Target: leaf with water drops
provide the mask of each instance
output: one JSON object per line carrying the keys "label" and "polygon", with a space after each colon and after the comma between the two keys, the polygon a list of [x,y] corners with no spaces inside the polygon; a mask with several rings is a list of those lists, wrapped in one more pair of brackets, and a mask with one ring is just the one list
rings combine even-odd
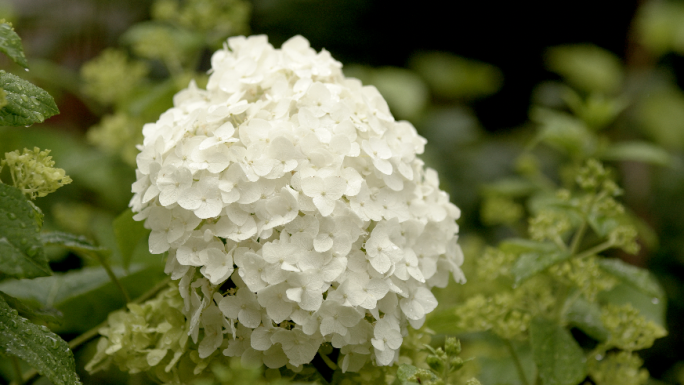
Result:
{"label": "leaf with water drops", "polygon": [[57,106],[53,98],[44,90],[23,79],[0,70],[0,87],[7,93],[6,98],[7,104],[0,111],[0,126],[28,126],[36,123],[40,123],[50,117],[59,113]]}
{"label": "leaf with water drops", "polygon": [[4,53],[12,59],[16,63],[25,68],[27,68],[28,64],[24,54],[21,39],[9,23],[0,23],[0,52]]}
{"label": "leaf with water drops", "polygon": [[663,289],[657,280],[648,270],[628,264],[619,259],[599,259],[599,267],[617,278],[624,283],[640,291],[645,294],[652,296],[658,299],[664,298],[665,294]]}
{"label": "leaf with water drops", "polygon": [[84,236],[60,232],[48,232],[41,234],[41,240],[45,246],[51,245],[62,246],[67,248],[80,255],[90,256],[94,253],[100,254],[107,256],[111,253],[108,249],[97,246],[90,240]]}
{"label": "leaf with water drops", "polygon": [[18,315],[16,311],[9,306],[2,296],[0,296],[0,350],[6,355],[11,355],[22,359],[32,366],[41,374],[48,378],[56,385],[70,385],[81,384],[75,370],[75,361],[67,343],[44,326],[39,326]]}
{"label": "leaf with water drops", "polygon": [[576,385],[586,376],[585,357],[581,347],[577,343],[570,332],[555,322],[540,318],[534,318],[529,327],[530,344],[532,348],[534,361],[537,366],[539,375],[543,385]]}
{"label": "leaf with water drops", "polygon": [[16,278],[31,278],[49,276],[52,272],[48,264],[48,259],[43,249],[43,244],[39,235],[42,225],[43,213],[25,197],[20,190],[8,185],[0,184],[0,272]]}
{"label": "leaf with water drops", "polygon": [[5,300],[8,305],[18,311],[18,314],[22,317],[26,318],[35,323],[43,323],[60,324],[62,315],[58,310],[48,307],[38,309],[30,306],[20,299],[13,297],[1,291],[0,292],[0,296]]}

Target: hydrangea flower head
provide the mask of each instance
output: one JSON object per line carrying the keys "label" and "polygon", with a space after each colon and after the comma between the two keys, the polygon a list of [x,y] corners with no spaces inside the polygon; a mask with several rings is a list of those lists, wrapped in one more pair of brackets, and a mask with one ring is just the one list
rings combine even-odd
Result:
{"label": "hydrangea flower head", "polygon": [[344,371],[358,369],[369,360],[380,366],[394,363],[408,327],[419,328],[437,303],[429,288],[446,286],[450,272],[458,282],[465,280],[460,269],[462,255],[457,240],[459,210],[439,188],[437,173],[415,156],[422,153],[426,142],[410,123],[395,121],[378,89],[342,75],[341,65],[325,50],[317,53],[301,35],[291,39],[275,50],[265,36],[233,37],[212,58],[212,68],[206,91],[192,84],[174,97],[174,107],[143,128],[144,141],[137,159],[137,181],[133,186],[132,208],[151,231],[149,243],[151,253],[168,253],[166,272],[178,280],[190,337],[199,344],[199,356],[205,357],[222,348],[222,353],[275,368],[287,365],[295,367],[311,362],[323,342],[341,350],[339,362]]}

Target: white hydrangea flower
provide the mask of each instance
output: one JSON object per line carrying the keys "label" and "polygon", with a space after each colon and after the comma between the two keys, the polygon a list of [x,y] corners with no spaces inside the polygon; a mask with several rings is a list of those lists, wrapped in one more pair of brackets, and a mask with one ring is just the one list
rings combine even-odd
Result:
{"label": "white hydrangea flower", "polygon": [[437,303],[429,288],[447,285],[449,272],[462,283],[462,255],[457,240],[459,210],[439,188],[437,174],[417,158],[426,143],[409,122],[395,122],[378,90],[342,75],[341,66],[327,51],[315,52],[301,35],[293,38],[275,50],[264,36],[230,38],[224,48],[214,54],[207,90],[198,89],[194,83],[174,97],[174,106],[153,123],[145,125],[131,207],[150,230],[150,252],[168,254],[166,272],[179,282],[189,334],[197,344],[203,358],[222,348],[227,356],[241,356],[243,361],[263,363],[269,367],[298,366],[311,362],[321,344],[327,342],[340,350],[339,364],[345,370],[357,370],[370,359],[377,365],[391,365],[395,360],[408,327],[420,327]]}

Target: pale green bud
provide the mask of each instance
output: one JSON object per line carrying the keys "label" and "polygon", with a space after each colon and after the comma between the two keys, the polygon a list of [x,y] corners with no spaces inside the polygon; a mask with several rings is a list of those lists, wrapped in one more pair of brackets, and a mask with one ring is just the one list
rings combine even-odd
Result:
{"label": "pale green bud", "polygon": [[106,49],[99,56],[84,64],[80,71],[84,82],[83,92],[94,99],[103,104],[113,104],[127,99],[147,74],[148,69],[145,63],[138,61],[129,61],[128,56],[123,51],[114,49]]}
{"label": "pale green bud", "polygon": [[647,383],[650,375],[646,369],[641,368],[643,361],[634,353],[623,351],[615,353],[612,352],[607,354],[600,352],[591,356],[587,363],[587,368],[590,376],[597,385],[643,385]]}
{"label": "pale green bud", "polygon": [[24,149],[21,154],[18,150],[4,154],[6,159],[0,162],[0,166],[8,166],[15,187],[21,190],[25,195],[31,199],[44,196],[55,191],[59,188],[72,182],[72,179],[66,175],[64,169],[52,167],[55,163],[49,155],[50,150],[46,150],[42,151],[36,147],[32,150]]}
{"label": "pale green bud", "polygon": [[136,166],[136,157],[139,152],[135,145],[143,142],[142,127],[142,123],[124,113],[119,112],[112,115],[107,115],[103,117],[100,123],[90,128],[87,134],[88,141],[110,154],[117,154],[128,164],[132,166]]}
{"label": "pale green bud", "polygon": [[565,213],[554,210],[544,209],[534,217],[530,219],[529,228],[530,237],[534,240],[539,241],[549,240],[556,241],[562,239],[563,235],[572,228],[570,221]]}
{"label": "pale green bud", "polygon": [[426,359],[426,361],[429,367],[434,371],[440,373],[444,370],[445,364],[445,360],[441,357],[439,357],[435,355],[428,355]]}
{"label": "pale green bud", "polygon": [[513,224],[522,218],[524,211],[522,206],[510,198],[497,195],[486,196],[482,205],[481,216],[482,222],[488,225],[504,224],[509,225]]}
{"label": "pale green bud", "polygon": [[622,249],[626,252],[632,254],[636,254],[639,250],[639,246],[636,241],[637,237],[637,231],[635,227],[630,225],[622,225],[615,228],[609,235],[609,240],[614,246]]}
{"label": "pale green bud", "polygon": [[639,350],[651,347],[655,339],[665,336],[667,333],[664,328],[651,321],[647,320],[630,304],[619,306],[612,304],[608,304],[602,308],[601,321],[610,333],[610,338],[605,344],[629,351]]}
{"label": "pale green bud", "polygon": [[461,345],[460,340],[455,337],[447,337],[445,343],[445,349],[446,353],[450,356],[455,356],[461,353]]}

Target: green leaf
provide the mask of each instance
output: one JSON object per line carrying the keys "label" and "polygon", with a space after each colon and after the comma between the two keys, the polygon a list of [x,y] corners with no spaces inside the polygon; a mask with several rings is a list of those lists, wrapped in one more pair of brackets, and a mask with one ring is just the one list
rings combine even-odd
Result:
{"label": "green leaf", "polygon": [[601,303],[611,303],[619,306],[627,304],[630,304],[639,311],[639,313],[647,319],[652,321],[664,328],[667,327],[666,318],[666,312],[667,302],[666,298],[657,298],[646,294],[632,286],[621,282],[610,290],[599,293],[598,297]]}
{"label": "green leaf", "polygon": [[529,335],[533,353],[533,357],[538,369],[539,376],[543,385],[575,385],[585,378],[586,374],[585,363],[585,358],[582,350],[570,333],[563,327],[552,321],[536,317],[531,323],[529,329]]}
{"label": "green leaf", "polygon": [[457,306],[451,306],[447,308],[440,307],[427,315],[426,324],[429,328],[439,334],[456,334],[464,331],[457,328],[456,317],[456,310]]}
{"label": "green leaf", "polygon": [[[477,375],[477,379],[483,384],[496,384],[523,385],[534,384],[529,380],[537,378],[537,369],[532,356],[532,350],[528,341],[518,342],[514,340],[510,341],[510,347],[507,347],[504,341],[490,333],[485,334],[483,333],[481,338],[474,339],[471,343],[475,343],[478,349],[482,349],[483,353],[477,355],[476,360],[479,367],[488,369],[482,371]],[[511,354],[506,354],[512,348],[517,356],[517,360],[515,360]],[[524,372],[524,379],[521,379],[521,374],[516,362],[517,361]]]}
{"label": "green leaf", "polygon": [[527,179],[515,177],[511,177],[509,178],[503,178],[493,183],[488,184],[483,187],[484,194],[494,194],[515,197],[522,197],[531,194],[537,187]]}
{"label": "green leaf", "polygon": [[[75,270],[62,274],[30,280],[8,280],[0,283],[0,290],[24,301],[40,307],[52,307],[64,313],[63,324],[54,328],[57,333],[78,333],[83,332],[95,326],[104,320],[110,312],[120,308],[125,305],[119,290],[111,281],[103,268],[99,267],[90,267],[79,270]],[[112,269],[132,298],[138,297],[167,276],[156,266],[148,267],[134,264],[127,275],[122,267]]]}
{"label": "green leaf", "polygon": [[612,161],[634,161],[652,164],[662,166],[667,166],[671,164],[672,158],[670,154],[662,147],[646,142],[636,141],[613,144],[604,151],[601,157],[602,159]]}
{"label": "green leaf", "polygon": [[0,183],[0,272],[16,278],[31,278],[52,275],[39,235],[42,226],[43,213],[25,197],[19,189]]}
{"label": "green leaf", "polygon": [[628,264],[616,258],[610,259],[599,259],[598,262],[601,269],[616,277],[624,283],[631,286],[645,294],[660,299],[664,298],[665,294],[663,289],[657,280],[648,270]]}
{"label": "green leaf", "polygon": [[540,129],[535,142],[544,142],[556,149],[572,156],[579,157],[583,157],[592,156],[596,150],[597,146],[597,137],[589,130],[584,122],[570,115],[552,110],[540,108],[533,108],[530,115],[532,120],[540,124]]}
{"label": "green leaf", "polygon": [[35,309],[25,304],[20,300],[4,293],[0,291],[0,297],[5,300],[8,305],[18,311],[20,316],[28,319],[33,322],[37,322],[37,321],[56,324],[60,324],[62,315],[58,310],[52,308],[40,309]]}
{"label": "green leaf", "polygon": [[4,89],[6,94],[7,105],[0,109],[0,125],[9,126],[27,126],[36,123],[40,123],[50,117],[59,113],[57,106],[53,98],[47,92],[25,80],[1,70],[0,71],[0,88]]}
{"label": "green leaf", "polygon": [[558,250],[558,246],[550,242],[539,242],[521,238],[510,238],[501,242],[498,247],[504,252],[516,254],[520,254],[530,252],[550,253]]}
{"label": "green leaf", "polygon": [[404,385],[409,384],[419,384],[413,381],[409,381],[409,378],[413,377],[418,371],[418,368],[412,365],[406,364],[401,364],[397,370],[397,378],[400,384]]}
{"label": "green leaf", "polygon": [[514,286],[518,286],[527,279],[560,262],[564,261],[572,257],[572,254],[567,251],[558,250],[549,253],[541,252],[532,252],[521,254],[520,256],[512,266],[511,271],[515,279]]}
{"label": "green leaf", "polygon": [[607,215],[599,211],[593,211],[587,214],[587,221],[591,228],[595,233],[601,237],[606,237],[612,231],[618,227],[620,223],[614,215],[609,214]]}
{"label": "green leaf", "polygon": [[576,327],[581,330],[587,335],[600,342],[606,341],[609,336],[609,332],[605,328],[601,319],[601,311],[599,305],[588,301],[580,296],[574,300],[565,314],[565,319],[570,327]]}
{"label": "green leaf", "polygon": [[134,213],[129,209],[127,209],[114,220],[113,224],[116,240],[122,259],[124,268],[128,268],[132,256],[138,243],[149,235],[149,230],[144,228],[143,222],[133,220]]}
{"label": "green leaf", "polygon": [[27,68],[28,64],[24,54],[21,39],[9,23],[0,23],[0,52],[4,53],[12,59],[16,63],[25,68]]}
{"label": "green leaf", "polygon": [[503,81],[503,75],[498,68],[489,64],[468,59],[443,52],[429,52],[415,54],[410,60],[410,67],[423,77],[435,95],[446,98],[461,99],[475,99],[495,93],[501,88]]}
{"label": "green leaf", "polygon": [[93,242],[86,237],[78,235],[60,232],[41,233],[41,240],[45,246],[51,245],[62,246],[67,248],[75,252],[80,255],[88,256],[92,256],[91,252],[107,256],[111,252],[107,249],[94,245]]}
{"label": "green leaf", "polygon": [[47,377],[56,385],[68,385],[81,384],[75,370],[75,364],[72,352],[65,341],[45,327],[40,327],[19,316],[15,310],[10,307],[4,299],[0,296],[0,349],[6,354],[15,356],[22,359],[31,365],[41,374]]}
{"label": "green leaf", "polygon": [[546,60],[547,67],[552,71],[564,77],[566,81],[575,87],[587,92],[610,93],[616,92],[622,83],[623,69],[619,58],[609,51],[593,45],[585,44],[552,47],[547,51]]}

